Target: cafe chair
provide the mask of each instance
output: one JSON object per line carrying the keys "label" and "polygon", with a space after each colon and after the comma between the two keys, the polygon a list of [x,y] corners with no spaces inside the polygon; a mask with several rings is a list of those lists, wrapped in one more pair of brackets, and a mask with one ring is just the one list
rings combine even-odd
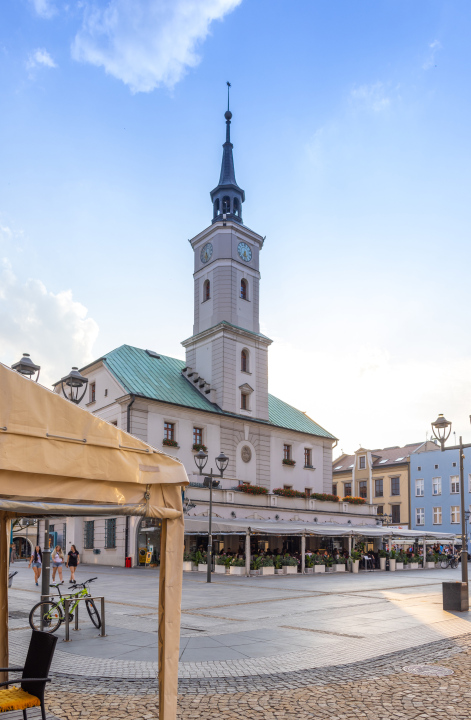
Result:
{"label": "cafe chair", "polygon": [[[27,720],[27,709],[34,707],[40,707],[42,720],[46,720],[46,714],[44,704],[44,693],[46,683],[52,680],[48,676],[58,638],[49,634],[38,631],[33,631],[24,667],[0,668],[1,672],[22,672],[21,679],[4,681],[0,683],[0,713],[22,710],[24,720]],[[19,683],[21,687],[7,687]]]}

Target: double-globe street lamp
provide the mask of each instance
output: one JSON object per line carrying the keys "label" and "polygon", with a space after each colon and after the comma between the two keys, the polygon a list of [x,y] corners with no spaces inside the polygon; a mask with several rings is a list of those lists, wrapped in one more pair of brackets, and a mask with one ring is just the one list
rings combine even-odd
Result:
{"label": "double-globe street lamp", "polygon": [[218,487],[220,483],[214,478],[223,478],[223,474],[227,467],[229,459],[221,450],[219,456],[215,460],[219,473],[213,473],[213,470],[205,473],[203,472],[208,460],[208,454],[201,449],[197,453],[194,458],[196,464],[199,470],[200,475],[205,475],[203,483],[205,487],[209,487],[210,491],[209,514],[208,539],[207,556],[207,583],[211,583],[212,557],[212,489]]}
{"label": "double-globe street lamp", "polygon": [[[65,398],[76,404],[80,403],[85,394],[88,382],[88,379],[80,374],[77,367],[73,367],[71,371],[68,375],[61,379],[61,387]],[[51,551],[49,545],[49,518],[45,517],[44,545],[42,555],[42,575],[41,590],[42,600],[47,600],[50,594],[50,561]],[[32,380],[35,374],[35,382],[38,382],[40,370],[40,366],[34,364],[28,353],[23,353],[23,356],[19,362],[13,364],[11,368],[20,374]],[[69,394],[67,395],[64,389],[64,385],[69,388]],[[83,386],[83,393],[79,396],[80,391]]]}
{"label": "double-globe street lamp", "polygon": [[[471,444],[463,444],[462,439],[460,435],[458,448],[459,452],[459,470],[460,500],[461,538],[461,565],[462,585],[456,604],[456,608],[443,608],[448,609],[469,610],[468,580],[468,556],[467,545],[466,522],[464,479],[464,448],[471,448]],[[452,422],[445,419],[444,414],[440,414],[435,422],[431,423],[434,436],[439,442],[441,447],[441,451],[445,451],[445,444],[451,433]],[[444,604],[446,590],[444,585]]]}

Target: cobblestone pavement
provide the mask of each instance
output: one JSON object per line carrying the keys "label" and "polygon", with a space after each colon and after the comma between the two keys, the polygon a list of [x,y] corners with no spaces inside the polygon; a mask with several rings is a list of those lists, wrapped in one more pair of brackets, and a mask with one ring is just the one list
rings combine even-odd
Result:
{"label": "cobblestone pavement", "polygon": [[[205,679],[183,682],[180,688],[178,717],[184,720],[289,720],[327,719],[332,720],[433,720],[447,716],[458,720],[471,718],[471,689],[468,684],[471,667],[471,634],[452,641],[446,640],[432,643],[419,649],[385,655],[368,661],[304,672],[232,680],[228,678],[226,684]],[[92,720],[144,720],[158,717],[158,700],[154,682],[146,681],[87,680],[82,677],[57,676],[47,698],[48,710],[60,719],[88,718]],[[411,664],[423,663],[452,670],[453,674],[440,677],[410,675],[402,668]]]}

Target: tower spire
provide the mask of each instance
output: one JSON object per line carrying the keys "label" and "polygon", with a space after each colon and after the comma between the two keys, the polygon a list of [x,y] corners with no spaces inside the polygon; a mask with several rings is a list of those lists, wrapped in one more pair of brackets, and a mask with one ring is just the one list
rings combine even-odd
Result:
{"label": "tower spire", "polygon": [[[223,153],[220,176],[218,185],[210,194],[213,205],[213,223],[225,219],[233,220],[242,223],[242,204],[245,200],[245,192],[236,184],[233,155],[233,146],[230,139],[230,127],[232,116],[230,109],[230,91],[231,83],[227,81],[228,103],[228,108],[224,115],[226,120],[226,140],[223,146]],[[221,217],[225,214],[226,218]]]}

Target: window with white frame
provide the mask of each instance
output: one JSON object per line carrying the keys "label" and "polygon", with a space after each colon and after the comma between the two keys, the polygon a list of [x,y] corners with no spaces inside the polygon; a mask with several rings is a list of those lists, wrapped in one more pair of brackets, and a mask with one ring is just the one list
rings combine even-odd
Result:
{"label": "window with white frame", "polygon": [[434,477],[436,478],[432,478],[432,494],[435,495],[441,495],[441,478],[439,477]]}
{"label": "window with white frame", "polygon": [[433,510],[433,524],[438,525],[442,524],[442,508],[440,507],[434,507]]}
{"label": "window with white frame", "polygon": [[360,456],[358,465],[359,469],[365,469],[366,467],[366,456]]}
{"label": "window with white frame", "polygon": [[460,521],[460,507],[458,506],[451,506],[451,523],[454,524],[458,524]]}
{"label": "window with white frame", "polygon": [[416,525],[424,525],[425,523],[425,509],[423,508],[416,508]]}
{"label": "window with white frame", "polygon": [[450,490],[451,494],[457,494],[460,492],[459,483],[459,476],[451,476],[450,479]]}
{"label": "window with white frame", "polygon": [[415,494],[417,497],[422,496],[424,496],[424,479],[416,479],[415,484]]}

